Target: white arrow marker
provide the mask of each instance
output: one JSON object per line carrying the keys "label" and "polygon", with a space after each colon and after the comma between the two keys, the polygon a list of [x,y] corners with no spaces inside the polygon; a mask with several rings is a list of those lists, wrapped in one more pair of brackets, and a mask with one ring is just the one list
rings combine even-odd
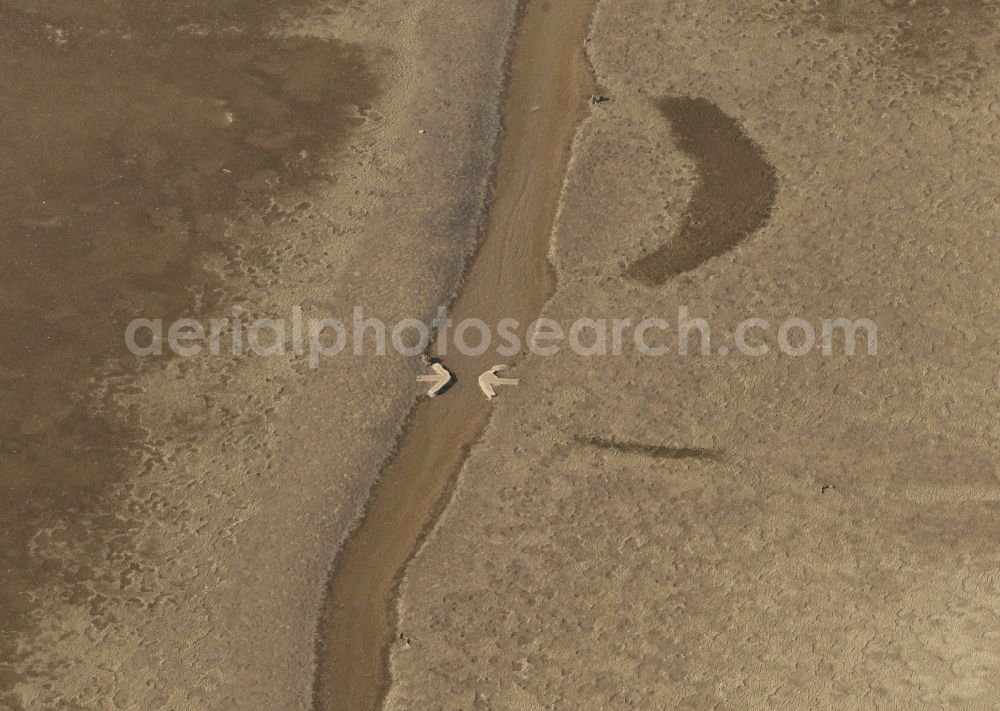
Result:
{"label": "white arrow marker", "polygon": [[478,380],[480,388],[484,393],[488,400],[492,400],[496,395],[494,386],[503,385],[518,385],[521,380],[510,378],[502,378],[497,376],[497,372],[508,368],[510,366],[504,365],[494,365],[491,369],[480,375]]}
{"label": "white arrow marker", "polygon": [[434,397],[450,384],[453,378],[452,374],[442,365],[438,361],[430,364],[431,368],[435,374],[433,375],[421,375],[416,378],[416,382],[428,382],[435,383],[427,393],[429,397]]}

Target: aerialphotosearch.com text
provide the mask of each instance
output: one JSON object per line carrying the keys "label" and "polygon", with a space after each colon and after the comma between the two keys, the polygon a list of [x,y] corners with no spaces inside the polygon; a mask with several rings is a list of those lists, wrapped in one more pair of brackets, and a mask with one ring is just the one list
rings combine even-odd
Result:
{"label": "aerialphotosearch.com text", "polygon": [[537,356],[553,356],[566,349],[581,357],[620,356],[631,350],[647,357],[728,356],[762,357],[774,352],[797,358],[815,353],[825,355],[877,355],[877,328],[872,319],[836,317],[809,320],[795,316],[780,319],[752,316],[717,334],[706,319],[691,314],[687,306],[678,306],[675,319],[654,316],[610,318],[581,317],[567,323],[544,317],[527,324],[506,317],[492,325],[475,317],[452,322],[443,306],[429,323],[416,318],[404,318],[390,323],[365,314],[362,306],[355,306],[349,319],[305,317],[302,307],[292,307],[289,318],[247,318],[242,306],[234,306],[229,317],[207,319],[181,318],[165,323],[163,319],[136,318],[129,323],[124,334],[128,350],[139,357],[162,356],[168,352],[183,357],[205,355],[237,357],[249,353],[259,356],[304,356],[313,369],[325,358],[350,354],[356,356],[385,355],[390,349],[406,357],[424,354],[433,339],[436,354],[443,357],[454,351],[467,356],[478,356],[490,351],[509,358],[525,350]]}

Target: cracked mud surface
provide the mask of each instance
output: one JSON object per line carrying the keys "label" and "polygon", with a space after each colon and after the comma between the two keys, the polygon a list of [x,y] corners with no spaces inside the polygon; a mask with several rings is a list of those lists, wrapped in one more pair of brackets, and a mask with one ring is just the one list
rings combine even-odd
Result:
{"label": "cracked mud surface", "polygon": [[[1000,693],[997,520],[997,336],[994,285],[998,278],[995,146],[1000,135],[995,54],[1000,32],[990,3],[651,2],[599,3],[588,47],[602,92],[614,99],[597,107],[578,131],[552,252],[560,283],[544,314],[555,319],[673,316],[680,304],[713,323],[713,354],[736,322],[748,317],[870,316],[879,326],[878,357],[808,356],[579,358],[571,353],[526,360],[517,375],[536,386],[507,394],[463,469],[451,504],[406,576],[388,709],[732,708],[989,709]],[[661,96],[699,97],[717,107],[766,158],[780,187],[766,223],[718,255],[653,284],[621,278],[628,265],[660,249],[680,249],[706,179],[687,141],[655,108]],[[725,452],[724,460],[650,456],[661,447]],[[719,198],[707,220],[740,221],[740,190],[730,213]]]}
{"label": "cracked mud surface", "polygon": [[[474,296],[495,282],[470,274],[471,306],[531,312],[556,283],[542,313],[556,319],[672,316],[680,304],[712,322],[715,349],[743,317],[870,317],[879,324],[879,356],[581,358],[568,353],[518,361],[521,383],[472,417],[456,406],[460,447],[411,446],[404,471],[460,470],[443,511],[435,486],[415,486],[432,513],[373,541],[401,544],[375,573],[387,591],[419,542],[395,596],[369,606],[391,638],[368,645],[376,668],[389,644],[386,709],[992,709],[1000,695],[998,468],[997,147],[1000,142],[997,3],[972,1],[772,0],[664,3],[599,1],[587,41],[552,50],[564,56],[585,46],[602,97],[576,129],[566,171],[559,142],[527,141],[527,181],[505,194],[513,232],[542,224],[524,216],[525,195],[538,196],[555,223],[512,273],[507,303]],[[0,159],[5,339],[0,344],[2,521],[0,707],[15,709],[311,709],[318,699],[315,636],[332,557],[354,528],[419,391],[414,363],[398,357],[333,360],[314,373],[298,358],[131,362],[120,354],[120,323],[136,314],[217,313],[239,304],[248,314],[283,316],[294,303],[344,319],[356,303],[385,320],[429,316],[456,293],[479,239],[493,161],[514,0],[472,6],[459,0],[308,3],[66,3],[4,3],[0,123],[9,149]],[[461,381],[435,404],[448,409],[472,392],[480,362],[455,363]],[[567,109],[578,84],[523,97],[529,110],[547,99]],[[559,34],[560,4],[532,2]],[[357,671],[325,659],[334,678]]]}
{"label": "cracked mud surface", "polygon": [[329,559],[347,532],[415,397],[412,366],[401,358],[332,360],[315,372],[295,356],[130,360],[121,345],[122,324],[132,317],[229,316],[235,305],[247,316],[287,317],[292,306],[348,320],[354,303],[387,320],[430,315],[453,293],[474,245],[496,130],[507,4],[461,13],[439,2],[299,3],[250,7],[241,2],[105,4],[84,8],[58,3],[5,4],[1,126],[11,148],[0,161],[5,183],[4,297],[2,453],[4,551],[0,707],[17,709],[187,709],[308,708],[311,701],[315,632]]}
{"label": "cracked mud surface", "polygon": [[[116,394],[131,387],[140,364],[127,353],[122,336],[129,319],[142,316],[167,319],[221,309],[226,279],[207,264],[228,263],[229,276],[262,270],[261,247],[232,236],[230,225],[248,210],[260,210],[270,222],[304,211],[308,202],[281,216],[274,195],[330,175],[319,159],[333,152],[364,119],[357,113],[375,96],[377,86],[357,47],[313,37],[277,37],[270,33],[281,12],[235,2],[188,10],[179,4],[154,2],[76,9],[63,5],[4,4],[0,125],[7,149],[0,160],[2,239],[0,381],[3,405],[0,415],[0,517],[3,521],[0,610],[5,658],[13,656],[12,635],[29,629],[34,587],[62,578],[69,587],[87,576],[31,552],[33,537],[66,514],[78,521],[105,502],[108,492],[146,459],[145,430],[135,419],[113,411]],[[119,543],[126,539],[129,525],[118,515],[93,520]],[[178,423],[175,437],[190,425]]]}

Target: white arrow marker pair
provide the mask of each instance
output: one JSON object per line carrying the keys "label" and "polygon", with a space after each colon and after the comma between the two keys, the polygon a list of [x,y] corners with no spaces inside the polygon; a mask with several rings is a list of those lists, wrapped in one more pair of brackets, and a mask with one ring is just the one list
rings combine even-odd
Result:
{"label": "white arrow marker pair", "polygon": [[430,382],[434,384],[427,393],[429,397],[434,397],[438,394],[451,383],[453,376],[443,365],[438,362],[433,362],[429,364],[435,375],[421,375],[416,378],[416,382]]}
{"label": "white arrow marker pair", "polygon": [[[416,381],[434,383],[427,395],[434,398],[450,385],[454,379],[452,373],[439,362],[428,359],[424,362],[434,371],[434,375],[420,375],[416,377]],[[495,365],[480,376],[478,380],[480,388],[489,400],[495,399],[496,395],[495,386],[510,385],[518,385],[521,380],[513,378],[501,378],[496,373],[508,368],[508,365]]]}
{"label": "white arrow marker pair", "polygon": [[521,380],[513,378],[502,378],[497,376],[497,372],[508,368],[510,366],[504,365],[494,365],[491,369],[480,375],[478,380],[480,388],[486,396],[488,401],[497,396],[493,386],[508,385],[518,385]]}

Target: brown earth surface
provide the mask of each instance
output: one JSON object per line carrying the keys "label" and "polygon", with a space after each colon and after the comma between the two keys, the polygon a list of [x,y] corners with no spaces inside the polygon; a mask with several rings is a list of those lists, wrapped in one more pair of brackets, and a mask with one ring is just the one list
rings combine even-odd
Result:
{"label": "brown earth surface", "polygon": [[[999,233],[1000,9],[990,1],[737,0],[682,2],[387,0],[249,5],[242,1],[77,4],[0,2],[2,228],[0,380],[0,709],[446,709],[994,709],[1000,694],[1000,525]],[[453,320],[662,318],[674,324],[680,307],[711,325],[710,354],[680,356],[677,328],[666,330],[666,355],[583,356],[564,348],[551,357],[439,354],[459,379],[441,398],[424,399],[418,358],[340,356],[311,369],[301,355],[135,359],[122,348],[122,327],[132,317],[287,316],[293,307],[349,322],[354,305],[386,321],[431,317],[443,303]],[[877,351],[780,353],[776,326],[787,318],[869,318],[878,325]],[[487,403],[475,383],[483,369],[508,361],[521,382]],[[765,356],[737,353],[733,329],[743,318],[767,319]]]}
{"label": "brown earth surface", "polygon": [[153,318],[234,316],[289,318],[292,307],[350,323],[353,305],[390,322],[405,316],[429,319],[455,292],[477,242],[496,138],[507,43],[516,17],[513,1],[470,7],[450,2],[337,2],[246,5],[238,2],[133,4],[5,3],[1,127],[10,149],[0,161],[3,179],[5,336],[0,353],[3,565],[0,707],[15,709],[305,709],[312,704],[316,626],[331,558],[353,524],[415,398],[416,358],[328,358],[315,370],[293,353],[270,357],[132,358],[122,346],[123,324],[136,315]]}
{"label": "brown earth surface", "polygon": [[[582,358],[565,348],[553,357],[530,356],[517,367],[524,384],[505,393],[462,469],[450,505],[408,569],[402,587],[388,709],[991,709],[1000,695],[998,388],[997,140],[1000,135],[997,9],[995,3],[735,2],[657,3],[632,0],[598,4],[587,50],[607,102],[596,106],[578,130],[553,238],[558,287],[543,313],[565,325],[580,317],[676,320],[679,305],[711,324],[711,355],[679,357],[673,328],[668,355]],[[775,348],[776,325],[794,315],[818,324],[822,318],[871,318],[878,326],[878,355],[810,352],[795,358]],[[740,356],[730,335],[739,320],[770,319],[769,354]],[[663,111],[663,105],[699,110],[703,118],[689,124]]]}

